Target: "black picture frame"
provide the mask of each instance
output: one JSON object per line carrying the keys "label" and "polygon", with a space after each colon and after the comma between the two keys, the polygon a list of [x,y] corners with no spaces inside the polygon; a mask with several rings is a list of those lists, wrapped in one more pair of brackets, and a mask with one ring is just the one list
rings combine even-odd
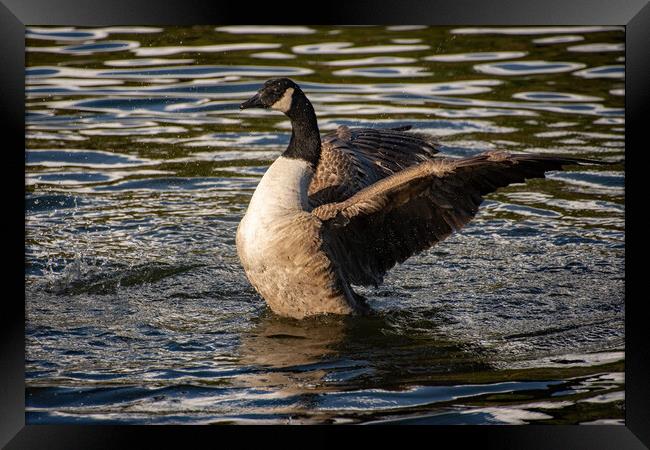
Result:
{"label": "black picture frame", "polygon": [[[438,447],[442,438],[455,447],[471,444],[482,448],[543,449],[635,449],[650,446],[650,355],[643,311],[646,299],[643,294],[631,294],[641,275],[634,275],[633,257],[643,258],[641,246],[626,244],[625,257],[629,270],[626,275],[625,426],[450,426],[396,428],[338,427],[207,427],[173,426],[158,427],[116,426],[25,425],[24,338],[24,266],[14,262],[24,258],[24,242],[19,235],[25,228],[24,155],[24,99],[25,25],[77,25],[82,26],[253,23],[342,24],[518,25],[626,25],[626,164],[626,236],[640,236],[644,222],[631,219],[629,204],[644,191],[634,189],[635,173],[641,170],[641,156],[648,148],[644,133],[650,96],[650,4],[645,0],[527,0],[509,1],[451,0],[426,2],[416,0],[388,1],[326,2],[318,4],[290,1],[268,1],[262,4],[200,0],[171,1],[123,0],[113,1],[89,0],[0,0],[0,101],[5,187],[2,198],[4,224],[10,229],[3,235],[8,264],[4,271],[2,321],[0,344],[0,445],[9,448],[104,448],[129,447],[138,438],[145,438],[151,447],[157,442],[197,445],[200,438],[208,438],[215,444],[236,436],[238,446],[245,448],[260,436],[257,431],[273,434],[270,440],[280,444],[305,442],[303,437],[292,437],[296,434],[316,433],[319,437],[308,441],[335,446],[341,437],[360,434],[377,439],[392,435],[404,443],[421,441]],[[408,440],[399,437],[408,432]]]}

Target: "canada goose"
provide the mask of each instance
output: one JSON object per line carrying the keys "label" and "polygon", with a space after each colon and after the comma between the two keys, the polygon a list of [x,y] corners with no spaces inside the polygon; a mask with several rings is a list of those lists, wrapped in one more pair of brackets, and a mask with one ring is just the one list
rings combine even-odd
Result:
{"label": "canada goose", "polygon": [[343,126],[321,138],[313,106],[297,84],[287,78],[269,79],[252,98],[241,104],[240,108],[270,108],[283,112],[291,120],[292,134],[288,147],[271,165],[257,186],[246,212],[238,227],[236,238],[237,251],[248,279],[276,314],[296,318],[320,314],[358,314],[370,311],[364,298],[353,291],[351,284],[379,286],[387,271],[407,258],[432,246],[460,229],[474,217],[485,195],[512,183],[520,183],[531,178],[543,178],[546,171],[561,170],[562,166],[598,162],[552,155],[520,154],[492,151],[465,158],[443,158],[434,156],[438,151],[431,137],[406,131],[411,127],[387,129],[351,128]]}

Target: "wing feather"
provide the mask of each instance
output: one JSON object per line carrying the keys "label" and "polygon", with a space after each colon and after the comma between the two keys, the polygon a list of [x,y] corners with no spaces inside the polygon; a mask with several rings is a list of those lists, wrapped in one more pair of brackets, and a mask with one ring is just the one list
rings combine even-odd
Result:
{"label": "wing feather", "polygon": [[344,200],[320,205],[311,212],[324,223],[327,248],[352,283],[363,285],[377,285],[381,283],[386,272],[395,265],[441,241],[468,223],[476,215],[485,195],[510,184],[523,182],[530,178],[544,178],[546,170],[562,170],[564,165],[589,164],[603,164],[597,161],[549,155],[511,154],[500,152],[488,152],[473,157],[458,159],[444,159],[428,160],[381,179]]}
{"label": "wing feather", "polygon": [[432,138],[424,135],[408,132],[410,126],[395,128],[374,129],[370,128],[349,128],[341,125],[337,130],[323,137],[321,158],[308,192],[311,206],[315,207],[327,203],[345,200],[357,192],[394,173],[427,160],[431,160],[438,151]]}

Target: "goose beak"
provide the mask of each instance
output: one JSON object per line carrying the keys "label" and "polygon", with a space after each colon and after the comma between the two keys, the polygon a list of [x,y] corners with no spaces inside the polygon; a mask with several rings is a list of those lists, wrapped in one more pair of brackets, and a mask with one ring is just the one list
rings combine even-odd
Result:
{"label": "goose beak", "polygon": [[240,105],[240,109],[255,108],[264,108],[265,106],[262,102],[259,93],[258,93]]}

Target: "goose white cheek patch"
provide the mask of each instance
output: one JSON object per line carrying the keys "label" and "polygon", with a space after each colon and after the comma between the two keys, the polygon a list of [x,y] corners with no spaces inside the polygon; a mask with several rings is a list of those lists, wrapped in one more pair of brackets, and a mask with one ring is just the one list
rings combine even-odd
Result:
{"label": "goose white cheek patch", "polygon": [[283,95],[281,99],[275,102],[270,108],[275,109],[285,113],[290,110],[292,101],[292,96],[295,88],[288,88]]}

